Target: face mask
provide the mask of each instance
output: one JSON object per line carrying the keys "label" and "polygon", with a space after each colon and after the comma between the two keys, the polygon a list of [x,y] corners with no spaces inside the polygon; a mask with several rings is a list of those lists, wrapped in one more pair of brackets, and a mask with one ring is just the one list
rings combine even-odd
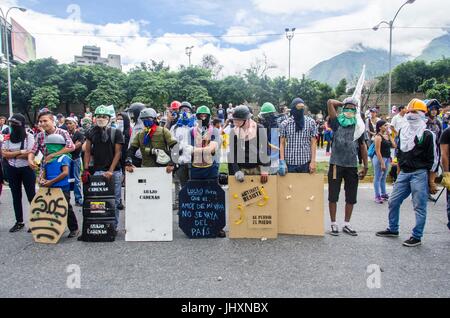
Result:
{"label": "face mask", "polygon": [[143,119],[144,126],[148,128],[153,127],[155,123],[156,122],[152,119],[145,119],[144,121]]}
{"label": "face mask", "polygon": [[355,118],[356,114],[356,110],[350,109],[344,109],[343,112],[344,116],[349,119]]}
{"label": "face mask", "polygon": [[406,116],[406,120],[407,118],[408,122],[413,123],[420,121],[422,118],[422,120],[426,120],[426,116],[422,116],[421,114],[417,113],[409,113]]}
{"label": "face mask", "polygon": [[109,121],[107,120],[109,119],[97,118],[96,121],[97,126],[101,128],[105,128],[108,124]]}
{"label": "face mask", "polygon": [[123,132],[124,127],[124,123],[123,120],[118,120],[116,123],[117,129]]}
{"label": "face mask", "polygon": [[338,116],[338,120],[339,124],[343,127],[347,127],[355,125],[357,121],[355,117],[356,115],[356,110],[350,109],[344,109],[344,111]]}

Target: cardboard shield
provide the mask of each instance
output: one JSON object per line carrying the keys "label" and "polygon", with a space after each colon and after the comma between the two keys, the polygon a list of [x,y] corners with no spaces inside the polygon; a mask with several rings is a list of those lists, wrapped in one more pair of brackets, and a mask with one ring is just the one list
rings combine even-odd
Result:
{"label": "cardboard shield", "polygon": [[324,236],[324,175],[320,174],[311,175],[309,174],[289,174],[284,177],[278,177],[278,224],[279,234],[309,235],[314,236]]}
{"label": "cardboard shield", "polygon": [[275,239],[278,235],[278,207],[277,198],[278,194],[277,187],[277,177],[271,175],[267,184],[260,184],[260,176],[246,176],[243,183],[237,182],[234,177],[229,177],[229,236],[231,239],[246,238],[270,238]]}
{"label": "cardboard shield", "polygon": [[172,175],[166,173],[166,168],[138,168],[132,173],[126,173],[126,212],[125,216],[126,232],[126,241],[173,241],[173,222],[172,199]]}
{"label": "cardboard shield", "polygon": [[202,238],[216,238],[219,231],[225,227],[225,192],[215,180],[194,180],[188,182],[179,195],[179,226],[188,237],[193,239]]}
{"label": "cardboard shield", "polygon": [[57,244],[66,229],[67,224],[68,208],[68,204],[61,189],[57,188],[41,188],[31,202],[30,211],[30,228],[35,242],[46,244]]}

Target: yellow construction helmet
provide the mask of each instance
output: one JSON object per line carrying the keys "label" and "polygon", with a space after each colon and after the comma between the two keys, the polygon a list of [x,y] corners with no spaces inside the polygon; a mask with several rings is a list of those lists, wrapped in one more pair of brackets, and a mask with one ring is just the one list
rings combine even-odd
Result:
{"label": "yellow construction helmet", "polygon": [[416,98],[412,100],[411,100],[407,107],[408,112],[411,111],[421,111],[425,113],[429,112],[428,111],[428,109],[424,101]]}

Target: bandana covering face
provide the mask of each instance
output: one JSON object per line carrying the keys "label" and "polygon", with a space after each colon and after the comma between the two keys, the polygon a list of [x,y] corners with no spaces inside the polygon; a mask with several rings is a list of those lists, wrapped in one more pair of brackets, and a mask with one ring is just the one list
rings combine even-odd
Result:
{"label": "bandana covering face", "polygon": [[348,127],[354,125],[356,125],[357,121],[356,117],[356,109],[344,109],[343,111],[338,117],[339,124],[343,127]]}
{"label": "bandana covering face", "polygon": [[145,133],[144,138],[144,145],[147,146],[149,145],[153,136],[156,131],[158,126],[156,125],[154,121],[149,120],[144,120],[144,125],[146,124],[150,124],[150,121],[153,123],[151,126],[146,126],[144,129]]}
{"label": "bandana covering face", "polygon": [[191,128],[195,126],[195,120],[196,120],[194,116],[191,116],[191,114],[186,112],[183,112],[177,122],[177,126],[187,126]]}
{"label": "bandana covering face", "polygon": [[291,110],[291,114],[293,117],[295,121],[296,125],[296,132],[298,132],[304,129],[305,123],[304,112],[305,112],[304,108],[299,110],[295,107],[299,104],[304,104],[304,102],[301,98],[297,98],[292,101],[292,102],[290,106]]}
{"label": "bandana covering face", "polygon": [[[58,144],[47,144],[46,147],[49,155],[50,154],[56,153],[62,150],[65,146],[66,145]],[[55,156],[50,162],[52,162],[56,160],[63,155],[57,155],[59,156]]]}
{"label": "bandana covering face", "polygon": [[410,113],[405,116],[409,124],[401,130],[400,135],[400,146],[402,152],[408,152],[412,150],[415,146],[415,140],[416,136],[419,140],[421,140],[426,129],[426,121],[425,123],[426,118],[424,114],[419,114]]}

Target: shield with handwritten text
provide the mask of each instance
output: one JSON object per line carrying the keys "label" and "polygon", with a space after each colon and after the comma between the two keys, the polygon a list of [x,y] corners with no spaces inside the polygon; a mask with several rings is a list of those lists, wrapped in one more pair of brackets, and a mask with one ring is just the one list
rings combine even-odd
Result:
{"label": "shield with handwritten text", "polygon": [[188,237],[193,239],[208,238],[214,238],[218,237],[219,231],[224,228],[226,224],[225,215],[226,211],[225,200],[225,193],[216,180],[190,180],[182,190],[179,195],[179,226]]}
{"label": "shield with handwritten text", "polygon": [[41,188],[36,195],[31,203],[30,210],[30,228],[35,242],[45,244],[57,244],[66,229],[67,224],[68,204],[61,189],[57,188]]}

